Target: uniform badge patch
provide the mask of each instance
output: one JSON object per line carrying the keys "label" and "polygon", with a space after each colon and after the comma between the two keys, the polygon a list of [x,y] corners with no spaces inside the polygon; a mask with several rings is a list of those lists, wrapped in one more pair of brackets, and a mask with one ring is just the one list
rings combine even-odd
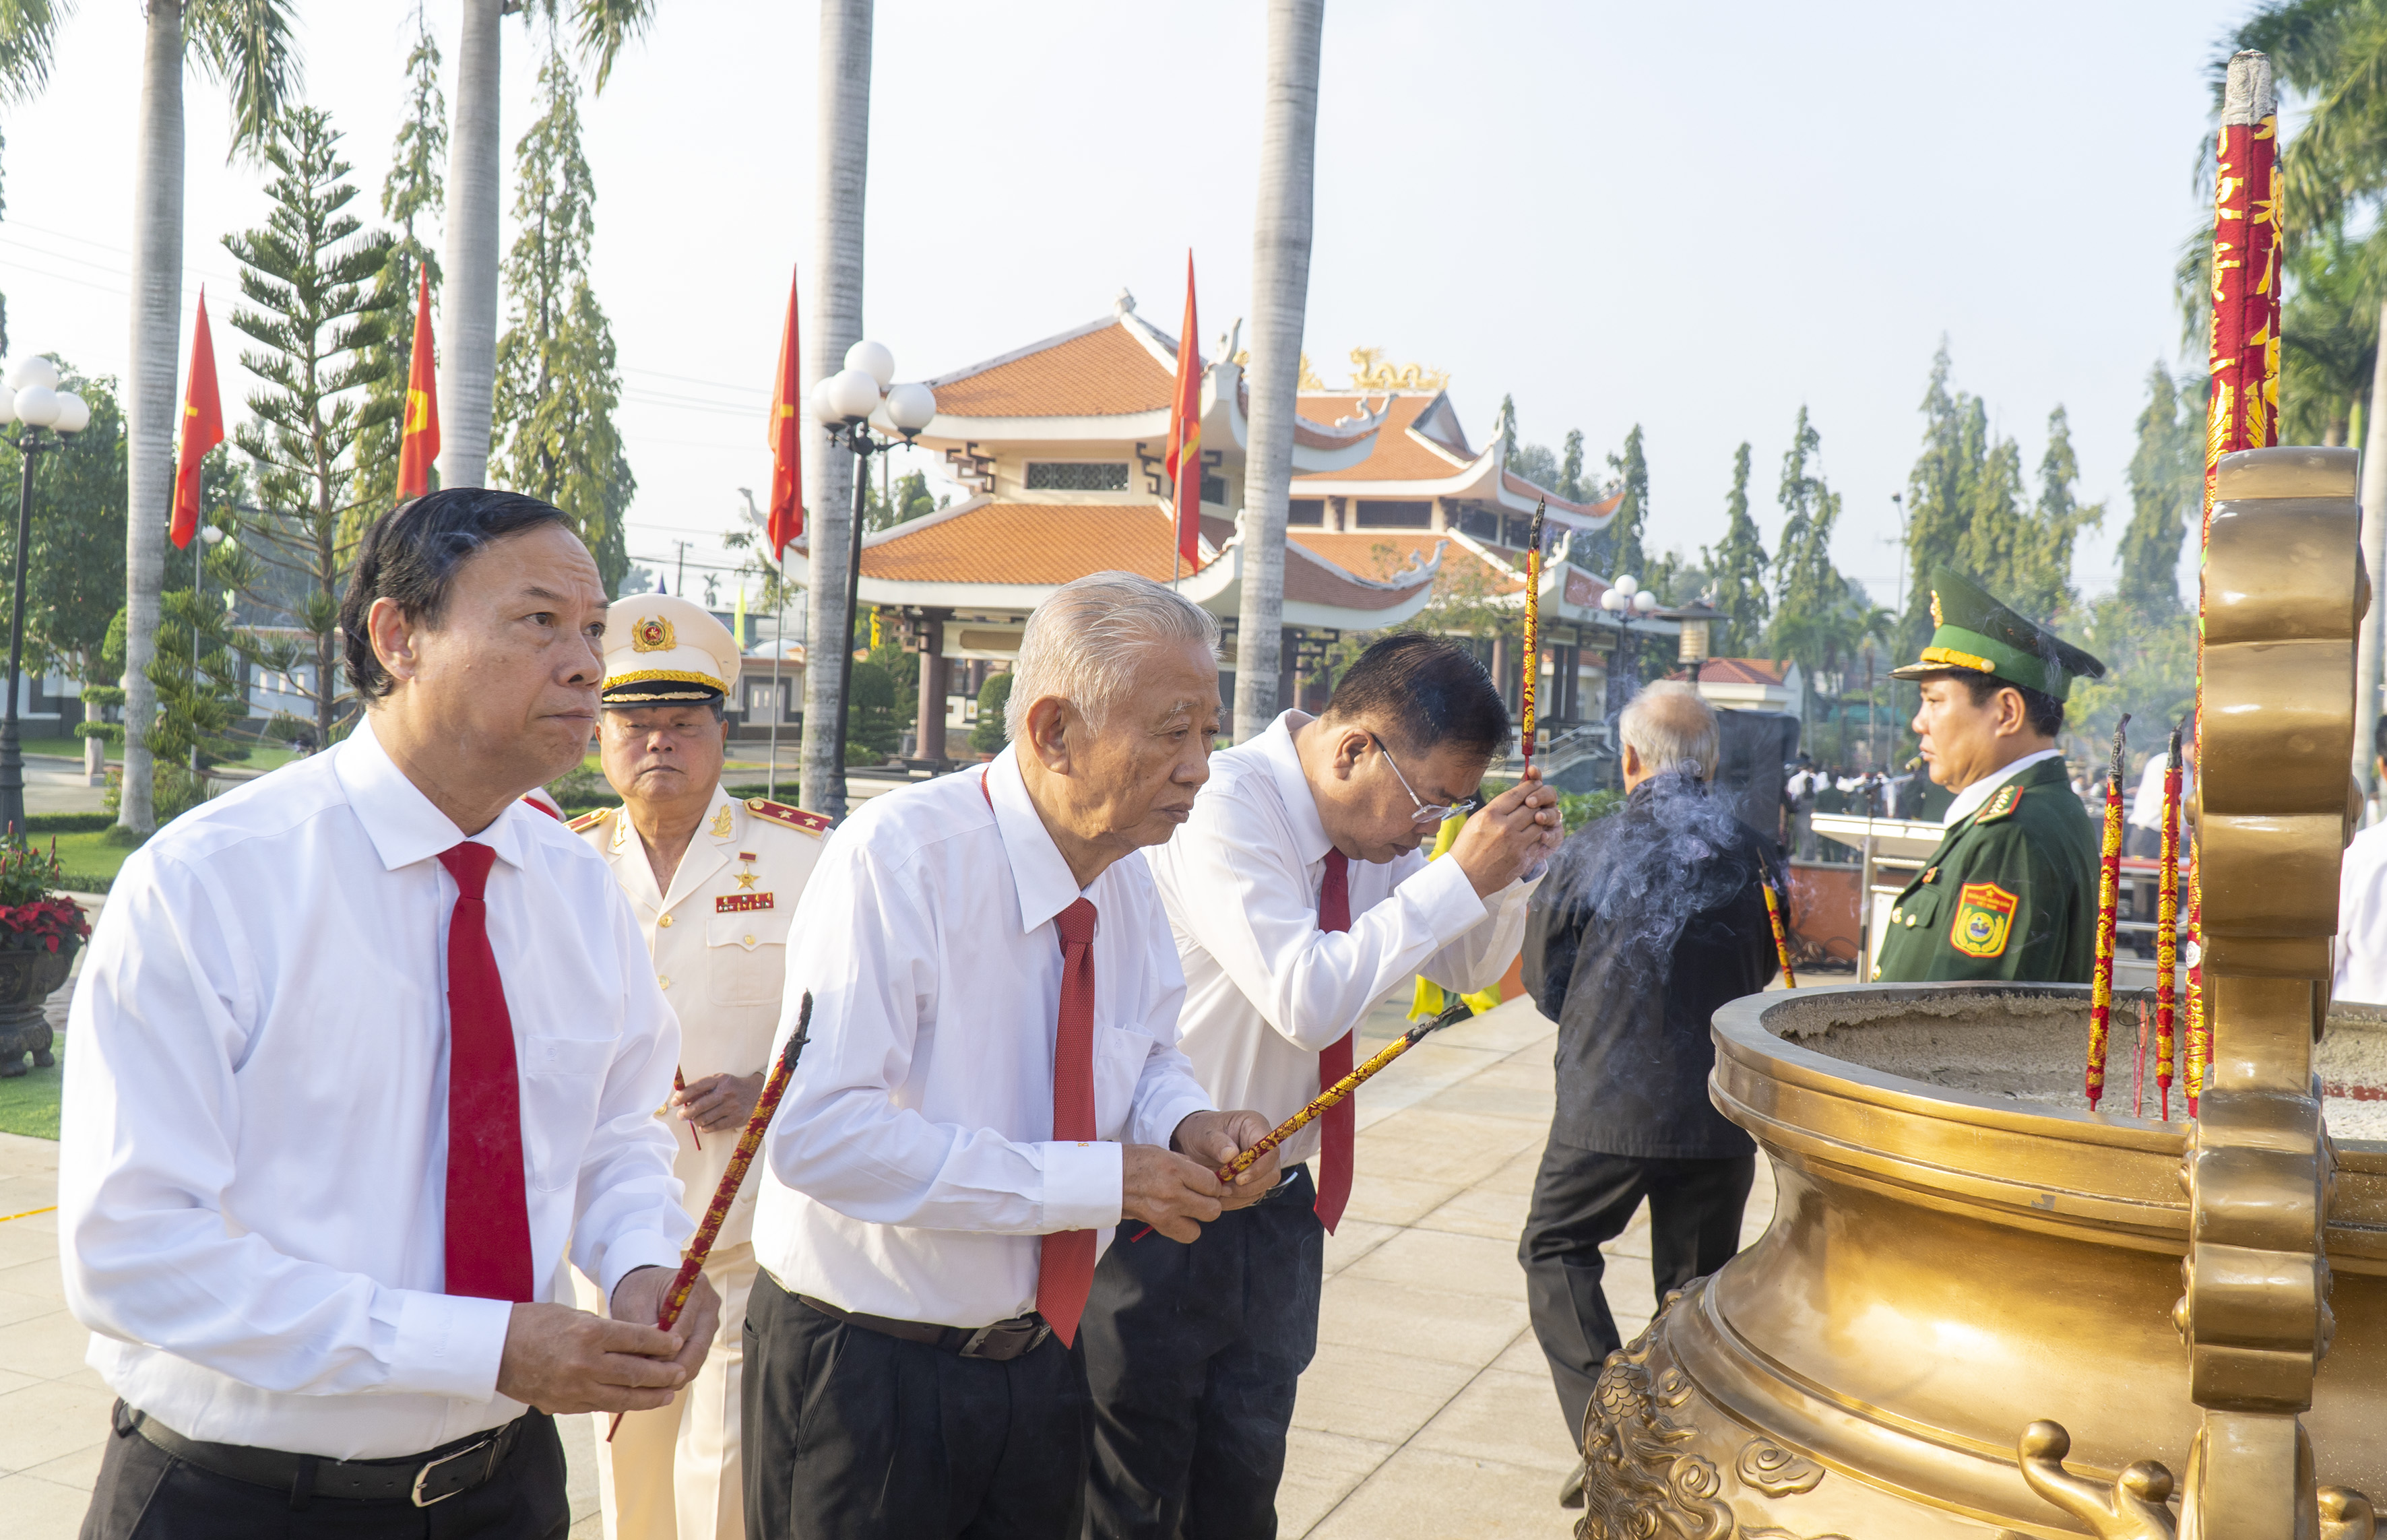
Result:
{"label": "uniform badge patch", "polygon": [[730,808],[726,805],[719,809],[709,832],[713,838],[721,839],[730,838],[732,834],[732,814]]}
{"label": "uniform badge patch", "polygon": [[755,892],[741,892],[717,896],[715,902],[716,913],[732,913],[775,909],[774,893],[767,891]]}
{"label": "uniform badge patch", "polygon": [[1974,820],[1976,824],[1987,823],[2011,814],[2018,805],[2026,789],[2010,784],[1998,789]]}
{"label": "uniform badge patch", "polygon": [[659,616],[649,616],[638,619],[631,628],[633,652],[642,653],[669,650],[676,647],[675,628],[669,620]]}
{"label": "uniform badge patch", "polygon": [[1959,952],[1975,958],[1994,958],[2002,955],[2008,942],[2013,916],[2019,902],[2017,896],[1991,883],[1968,883],[1962,886],[1949,936],[1950,944]]}

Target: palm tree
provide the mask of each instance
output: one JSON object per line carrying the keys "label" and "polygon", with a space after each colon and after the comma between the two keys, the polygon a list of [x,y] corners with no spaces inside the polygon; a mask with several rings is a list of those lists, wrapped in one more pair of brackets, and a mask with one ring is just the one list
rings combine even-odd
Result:
{"label": "palm tree", "polygon": [[127,598],[124,764],[120,824],[145,832],[153,827],[150,735],[158,701],[147,667],[154,658],[173,467],[183,257],[183,75],[186,48],[207,72],[230,85],[234,109],[234,156],[255,153],[296,86],[300,69],[291,36],[290,0],[147,0],[135,183],[130,357],[123,397],[128,433]]}
{"label": "palm tree", "polygon": [[[15,0],[0,7],[0,101],[12,105],[28,101],[46,85],[53,57],[58,8],[51,0]],[[6,297],[0,296],[0,353],[6,352]]]}
{"label": "palm tree", "polygon": [[1251,383],[1233,727],[1236,742],[1250,742],[1265,731],[1276,713],[1282,638],[1285,530],[1313,220],[1315,143],[1323,0],[1269,0],[1262,157],[1255,234]]}
{"label": "palm tree", "polygon": [[623,46],[652,20],[654,0],[462,0],[459,70],[450,136],[447,205],[446,288],[442,302],[438,391],[443,409],[440,479],[443,486],[486,486],[492,425],[499,283],[501,19],[518,11],[534,13],[557,25],[569,17],[585,57],[594,60],[600,94]]}
{"label": "palm tree", "polygon": [[[823,0],[817,84],[818,120],[816,196],[819,201],[809,312],[803,319],[811,377],[816,382],[842,369],[845,351],[861,337],[869,99],[874,21],[874,0]],[[806,650],[808,659],[800,794],[804,807],[838,817],[845,809],[845,789],[838,776],[840,669],[831,663],[845,654],[851,634],[845,601],[851,541],[852,456],[832,448],[821,429],[809,424],[804,461],[808,482]]]}

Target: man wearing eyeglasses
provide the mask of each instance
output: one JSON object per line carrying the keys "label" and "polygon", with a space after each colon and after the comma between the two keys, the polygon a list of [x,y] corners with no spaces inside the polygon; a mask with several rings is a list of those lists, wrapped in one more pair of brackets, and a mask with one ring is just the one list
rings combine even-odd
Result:
{"label": "man wearing eyeglasses", "polygon": [[[616,600],[609,619],[600,725],[600,763],[624,806],[590,814],[569,826],[602,855],[638,917],[661,988],[681,1023],[679,1084],[664,1110],[688,1214],[702,1218],[761,1092],[783,997],[789,922],[821,852],[827,819],[759,798],[733,799],[720,784],[727,743],[724,712],[739,678],[740,650],[729,629],[699,604],[668,595],[644,594]],[[601,1517],[608,1540],[737,1540],[744,1534],[740,1425],[743,1321],[757,1266],[751,1237],[759,1180],[751,1177],[733,1203],[703,1272],[722,1299],[719,1332],[703,1371],[666,1407],[629,1414],[611,1439],[597,1445]],[[575,1275],[585,1303],[593,1286]]]}
{"label": "man wearing eyeglasses", "polygon": [[[1461,993],[1497,984],[1520,949],[1530,895],[1562,835],[1555,794],[1534,778],[1480,804],[1479,784],[1511,736],[1509,714],[1494,683],[1469,652],[1443,638],[1403,635],[1374,645],[1342,676],[1321,717],[1287,711],[1256,740],[1217,753],[1185,827],[1145,852],[1168,915],[1187,983],[1179,1042],[1217,1105],[1252,1107],[1278,1123],[1352,1067],[1352,1031],[1374,1004],[1420,975]],[[1297,1379],[1314,1353],[1325,1235],[1336,1226],[1350,1194],[1355,1107],[1348,1099],[1283,1145],[1284,1180],[1259,1204],[1224,1215],[1190,1245],[1155,1234],[1109,1249],[1082,1319],[1096,1414],[1086,1535],[1192,1540],[1270,1534]],[[1448,855],[1429,865],[1421,852],[1451,818],[1467,819]]]}

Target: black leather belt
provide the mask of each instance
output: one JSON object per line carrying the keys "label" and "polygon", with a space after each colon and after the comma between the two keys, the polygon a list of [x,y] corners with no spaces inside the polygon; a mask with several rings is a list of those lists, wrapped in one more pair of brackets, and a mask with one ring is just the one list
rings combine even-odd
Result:
{"label": "black leather belt", "polygon": [[370,1502],[410,1502],[416,1508],[427,1507],[484,1484],[502,1467],[528,1422],[546,1414],[533,1411],[507,1424],[418,1454],[385,1459],[340,1460],[251,1446],[192,1440],[119,1399],[112,1416],[119,1435],[135,1433],[164,1452],[223,1478],[294,1494]]}
{"label": "black leather belt", "polygon": [[794,1297],[812,1310],[845,1323],[900,1340],[928,1345],[965,1357],[1004,1362],[1021,1357],[1042,1344],[1053,1329],[1034,1313],[973,1329],[904,1320],[849,1311],[801,1293]]}

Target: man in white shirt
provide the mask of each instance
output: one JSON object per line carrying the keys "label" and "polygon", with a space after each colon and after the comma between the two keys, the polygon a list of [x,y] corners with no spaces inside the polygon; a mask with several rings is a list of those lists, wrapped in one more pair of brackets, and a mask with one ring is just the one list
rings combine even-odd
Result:
{"label": "man in white shirt", "polygon": [[1091,1413],[1078,1327],[1099,1254],[1123,1221],[1190,1243],[1226,1208],[1257,1201],[1275,1180],[1273,1154],[1231,1188],[1213,1172],[1270,1128],[1256,1112],[1218,1113],[1175,1045],[1184,983],[1158,896],[1135,850],[1166,840],[1190,814],[1219,726],[1215,621],[1151,580],[1106,572],[1064,586],[1029,619],[1006,717],[1012,746],[989,765],[873,798],[827,842],[792,924],[784,1039],[811,994],[810,1045],[764,1145],[768,1170],[754,1220],[758,1276],[746,1306],[744,1395],[748,1534],[762,1536],[1077,1535],[1080,1529]]}
{"label": "man in white shirt", "polygon": [[[1469,652],[1443,638],[1410,634],[1376,643],[1342,675],[1321,717],[1288,711],[1256,739],[1219,753],[1185,828],[1146,855],[1165,903],[1187,980],[1183,1047],[1212,1099],[1282,1121],[1351,1068],[1353,1031],[1371,1005],[1421,975],[1457,993],[1496,985],[1518,952],[1536,877],[1561,835],[1555,794],[1534,778],[1501,794],[1467,821],[1446,859],[1429,865],[1419,850],[1448,818],[1465,816],[1511,727],[1497,688]],[[1315,1348],[1324,1237],[1339,1221],[1350,1192],[1355,1104],[1348,1100],[1290,1139],[1280,1154],[1291,1172],[1261,1204],[1220,1220],[1193,1247],[1158,1234],[1110,1250],[1098,1274],[1085,1322],[1097,1421],[1086,1532],[1091,1540],[1201,1540],[1270,1534],[1296,1384]]]}
{"label": "man in white shirt", "polygon": [[[60,1154],[60,1225],[69,1305],[95,1332],[89,1361],[120,1398],[83,1533],[94,1540],[264,1534],[300,1537],[426,1533],[411,1508],[436,1502],[440,1536],[564,1536],[570,1521],[553,1413],[662,1406],[701,1363],[718,1303],[702,1284],[673,1332],[652,1325],[690,1225],[654,1110],[668,1092],[678,1038],[629,913],[600,861],[522,794],[578,763],[594,721],[606,598],[594,562],[553,507],[513,494],[460,487],[410,502],[367,531],[342,612],[347,667],[369,710],[347,741],[182,816],[129,859],[96,930],[75,1004]],[[564,1305],[566,1256],[606,1288],[611,1320]]]}
{"label": "man in white shirt", "polygon": [[[2387,822],[2357,832],[2346,849],[2341,865],[2340,930],[2337,938],[2332,998],[2387,1007]],[[2374,732],[2374,767],[2387,778],[2387,717],[2381,717]]]}

